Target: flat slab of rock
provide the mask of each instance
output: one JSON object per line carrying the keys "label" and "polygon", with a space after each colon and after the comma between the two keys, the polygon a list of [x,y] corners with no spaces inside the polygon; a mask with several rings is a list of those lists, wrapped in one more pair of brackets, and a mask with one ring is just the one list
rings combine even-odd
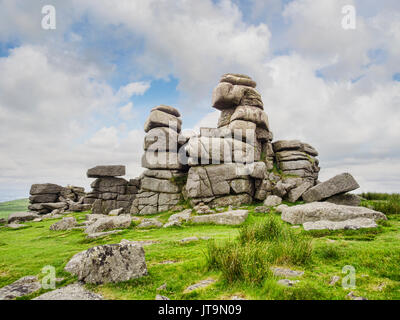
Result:
{"label": "flat slab of rock", "polygon": [[349,194],[347,193],[345,194],[339,194],[331,197],[325,200],[325,201],[340,205],[359,206],[360,206],[361,201],[361,197],[357,195],[353,194]]}
{"label": "flat slab of rock", "polygon": [[220,225],[238,225],[242,223],[247,219],[248,215],[248,210],[234,210],[232,211],[228,211],[226,212],[207,215],[195,216],[194,216],[189,220],[193,223],[212,223]]}
{"label": "flat slab of rock", "polygon": [[309,202],[319,201],[330,197],[339,194],[351,191],[359,188],[359,185],[352,175],[348,173],[344,173],[334,177],[311,188],[304,193],[303,193],[302,197],[304,201]]}
{"label": "flat slab of rock", "polygon": [[299,271],[288,269],[289,268],[272,267],[271,269],[274,275],[274,276],[281,277],[291,278],[296,277],[302,276],[304,273],[304,271]]}
{"label": "flat slab of rock", "polygon": [[94,247],[79,253],[71,258],[64,270],[77,276],[79,281],[95,284],[112,283],[120,282],[141,277],[147,275],[147,269],[143,247],[135,244],[127,243],[122,243],[118,244],[112,244]]}
{"label": "flat slab of rock", "polygon": [[375,228],[378,226],[373,219],[363,218],[357,218],[355,219],[351,219],[343,221],[330,221],[324,220],[312,222],[307,222],[303,224],[304,230],[308,231],[311,230],[339,230],[343,229],[348,230],[357,230],[363,228]]}
{"label": "flat slab of rock", "polygon": [[186,288],[183,293],[188,293],[198,289],[207,287],[216,282],[214,279],[206,279],[201,281]]}
{"label": "flat slab of rock", "polygon": [[344,206],[326,202],[314,202],[306,204],[282,208],[282,214],[281,216],[282,220],[294,224],[302,224],[306,222],[312,222],[324,220],[335,221],[342,221],[359,218],[366,218],[374,220],[378,220],[380,219],[387,220],[386,216],[383,213],[364,207]]}
{"label": "flat slab of rock", "polygon": [[194,236],[195,237],[191,237],[185,238],[179,241],[179,242],[184,243],[192,242],[197,241],[199,241],[199,238]]}
{"label": "flat slab of rock", "polygon": [[160,228],[164,225],[161,222],[156,219],[143,219],[142,221],[136,228]]}
{"label": "flat slab of rock", "polygon": [[48,292],[33,299],[34,300],[90,300],[103,300],[102,296],[89,291],[84,288],[84,286],[78,283],[75,283],[58,289],[53,291]]}
{"label": "flat slab of rock", "polygon": [[111,230],[113,231],[104,232],[100,232],[96,233],[88,234],[86,238],[89,239],[95,239],[107,236],[113,234],[117,234],[123,232],[123,230]]}
{"label": "flat slab of rock", "polygon": [[98,166],[88,169],[87,173],[87,177],[90,178],[111,177],[124,176],[126,173],[126,167],[123,165],[107,165],[105,166]]}
{"label": "flat slab of rock", "polygon": [[16,223],[13,223],[5,225],[5,227],[13,229],[18,229],[28,227],[28,225]]}
{"label": "flat slab of rock", "polygon": [[0,289],[0,300],[13,300],[13,299],[31,294],[41,289],[41,285],[36,276],[27,276],[15,281],[15,282]]}
{"label": "flat slab of rock", "polygon": [[17,212],[9,215],[8,219],[8,223],[11,224],[11,223],[20,222],[30,221],[35,219],[39,217],[38,214],[37,214],[33,212]]}
{"label": "flat slab of rock", "polygon": [[30,191],[30,195],[49,194],[57,194],[61,192],[64,188],[62,186],[54,184],[48,183],[46,184],[33,184],[31,187]]}

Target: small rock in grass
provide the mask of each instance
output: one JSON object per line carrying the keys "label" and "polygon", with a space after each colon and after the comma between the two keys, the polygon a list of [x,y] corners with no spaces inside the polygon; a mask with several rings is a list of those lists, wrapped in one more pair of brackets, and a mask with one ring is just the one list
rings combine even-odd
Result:
{"label": "small rock in grass", "polygon": [[123,214],[124,210],[124,208],[118,208],[120,209],[115,209],[110,211],[109,214],[109,216],[117,216],[121,214]]}
{"label": "small rock in grass", "polygon": [[281,285],[288,287],[292,287],[297,283],[301,281],[297,280],[292,280],[286,279],[282,279],[277,282],[280,286]]}
{"label": "small rock in grass", "polygon": [[163,225],[163,228],[166,228],[176,226],[178,227],[182,225],[182,222],[178,220],[176,220],[168,222]]}
{"label": "small rock in grass", "polygon": [[57,222],[50,226],[50,230],[55,231],[61,231],[68,230],[76,226],[77,224],[77,222],[75,218],[73,217],[66,217],[61,220]]}
{"label": "small rock in grass", "polygon": [[292,270],[287,268],[271,267],[271,269],[273,272],[274,276],[282,277],[286,277],[290,278],[302,276],[304,273],[304,271],[300,271]]}
{"label": "small rock in grass", "polygon": [[259,206],[255,208],[254,211],[254,212],[259,213],[268,213],[270,212],[270,208],[266,206]]}
{"label": "small rock in grass", "polygon": [[89,291],[84,288],[84,286],[78,283],[76,283],[48,292],[32,300],[70,300],[68,301],[77,300],[103,300],[102,296]]}
{"label": "small rock in grass", "polygon": [[360,297],[355,295],[354,292],[350,292],[347,296],[349,299],[354,300],[368,300],[368,299],[364,297]]}
{"label": "small rock in grass", "polygon": [[164,284],[157,288],[156,290],[159,291],[166,290],[167,286],[167,285],[165,282]]}
{"label": "small rock in grass", "polygon": [[269,195],[264,202],[264,205],[270,207],[274,207],[280,205],[282,202],[282,198],[279,197],[275,195]]}
{"label": "small rock in grass", "polygon": [[170,300],[168,297],[157,294],[155,298],[155,300]]}
{"label": "small rock in grass", "polygon": [[135,228],[150,228],[154,227],[156,228],[160,228],[164,225],[161,222],[156,219],[143,219],[142,222]]}
{"label": "small rock in grass", "polygon": [[186,288],[183,293],[188,293],[194,291],[194,290],[207,287],[216,282],[215,281],[214,279],[207,279],[199,282]]}
{"label": "small rock in grass", "polygon": [[10,223],[12,224],[7,224],[5,227],[13,229],[18,229],[28,227],[28,225],[15,223]]}
{"label": "small rock in grass", "polygon": [[333,276],[330,281],[329,285],[332,286],[336,284],[340,279],[340,277],[338,276]]}
{"label": "small rock in grass", "polygon": [[275,208],[275,211],[279,213],[282,213],[284,209],[288,208],[290,206],[283,204],[279,205],[279,206]]}
{"label": "small rock in grass", "polygon": [[113,231],[104,232],[100,232],[96,233],[88,234],[86,238],[89,239],[95,239],[107,236],[113,234],[115,234],[123,232],[123,230],[111,230]]}
{"label": "small rock in grass", "polygon": [[182,243],[186,243],[196,241],[200,240],[199,239],[198,237],[187,237],[189,238],[185,238],[179,241]]}

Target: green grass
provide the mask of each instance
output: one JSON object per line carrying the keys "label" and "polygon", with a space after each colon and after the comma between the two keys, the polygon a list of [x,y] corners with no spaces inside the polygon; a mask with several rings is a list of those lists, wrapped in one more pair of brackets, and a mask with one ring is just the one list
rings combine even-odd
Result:
{"label": "green grass", "polygon": [[29,200],[27,199],[19,199],[21,200],[17,200],[5,202],[1,202],[0,205],[0,218],[7,218],[11,213],[18,212],[23,212],[28,210],[27,207],[28,209]]}
{"label": "green grass", "polygon": [[[27,222],[28,228],[20,230],[0,228],[0,287],[7,285],[24,276],[31,275],[45,276],[40,272],[45,265],[53,265],[56,269],[57,276],[65,279],[57,286],[63,286],[76,281],[76,278],[63,271],[64,266],[74,254],[94,246],[110,243],[119,243],[122,239],[135,240],[157,240],[159,243],[144,247],[149,276],[121,283],[96,286],[88,285],[89,289],[101,294],[107,299],[154,299],[158,292],[174,300],[187,299],[228,299],[234,295],[238,295],[248,299],[345,299],[349,291],[341,287],[341,280],[333,286],[328,285],[332,276],[343,277],[342,268],[348,264],[356,268],[356,289],[351,290],[357,295],[373,299],[400,299],[400,215],[388,215],[388,221],[381,222],[378,229],[308,232],[301,228],[293,229],[281,221],[278,214],[273,211],[268,214],[254,212],[255,204],[247,206],[250,214],[243,227],[208,225],[191,225],[162,229],[139,230],[132,227],[121,234],[111,235],[103,239],[87,240],[82,230],[60,231],[50,231],[49,226],[57,220],[48,220],[40,222]],[[237,265],[230,274],[225,275],[220,268],[210,268],[208,253],[209,247],[213,245],[219,246],[228,242],[228,247],[237,257],[234,261]],[[291,288],[279,286],[275,277],[271,276],[268,267],[272,265],[305,271],[298,284]],[[188,293],[183,293],[185,288],[201,280],[211,278],[217,281],[209,287]],[[190,236],[209,237],[213,239],[182,244],[177,241]],[[312,242],[312,251],[310,255],[306,254],[308,246],[296,245],[296,239],[304,239],[305,244]],[[151,216],[165,222],[172,213],[166,212]],[[71,214],[83,222],[85,213]],[[254,281],[236,281],[238,272],[243,274],[242,278]],[[157,292],[156,288],[167,282],[166,290]],[[44,292],[43,290],[22,299],[30,299]],[[177,261],[173,264],[161,264],[167,260]],[[289,259],[297,256],[301,258]]]}

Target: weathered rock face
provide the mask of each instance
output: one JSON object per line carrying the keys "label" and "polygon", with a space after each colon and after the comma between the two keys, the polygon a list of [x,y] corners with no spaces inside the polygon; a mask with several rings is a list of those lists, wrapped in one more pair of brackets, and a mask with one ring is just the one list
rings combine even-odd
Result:
{"label": "weathered rock face", "polygon": [[69,272],[77,276],[79,280],[88,283],[97,284],[122,282],[141,277],[147,275],[147,269],[143,247],[138,245],[126,243],[98,246],[79,253],[72,257],[65,267],[65,271]]}
{"label": "weathered rock face", "polygon": [[136,179],[132,179],[128,181],[120,177],[110,176],[113,175],[120,175],[125,173],[125,166],[98,166],[88,170],[88,176],[95,177],[99,177],[91,183],[92,191],[87,195],[83,201],[84,204],[92,205],[92,212],[95,214],[103,214],[108,215],[110,211],[123,208],[124,213],[129,213],[133,201],[136,197],[139,187],[140,182]]}
{"label": "weathered rock face", "polygon": [[0,300],[13,300],[13,299],[31,294],[41,289],[41,285],[36,276],[27,276],[18,280],[13,283],[2,288],[0,288]]}
{"label": "weathered rock face", "polygon": [[54,210],[58,210],[62,213],[68,210],[73,212],[73,205],[81,204],[85,195],[84,188],[73,186],[62,187],[62,186],[46,183],[48,184],[33,184],[31,187],[29,201],[30,199],[30,204],[27,208],[31,211],[34,211],[40,214],[48,214]]}
{"label": "weathered rock face", "polygon": [[306,222],[312,222],[324,220],[333,221],[344,221],[359,218],[366,218],[376,220],[382,219],[385,220],[387,219],[383,213],[363,207],[346,206],[325,202],[314,202],[306,204],[283,208],[281,216],[283,220],[292,224],[302,224]]}
{"label": "weathered rock face", "polygon": [[302,195],[303,199],[307,202],[319,201],[330,197],[339,194],[354,190],[360,187],[352,176],[348,173],[343,173],[315,186],[307,191]]}
{"label": "weathered rock face", "polygon": [[145,132],[149,132],[151,129],[159,127],[168,127],[172,129],[173,129],[179,133],[181,130],[182,120],[177,117],[169,113],[167,113],[158,109],[151,112],[150,115],[145,124],[144,127]]}
{"label": "weathered rock face", "polygon": [[248,215],[248,211],[246,210],[235,210],[233,211],[229,211],[221,213],[206,215],[194,216],[189,220],[193,223],[210,223],[224,225],[238,225],[242,223],[247,219]]}

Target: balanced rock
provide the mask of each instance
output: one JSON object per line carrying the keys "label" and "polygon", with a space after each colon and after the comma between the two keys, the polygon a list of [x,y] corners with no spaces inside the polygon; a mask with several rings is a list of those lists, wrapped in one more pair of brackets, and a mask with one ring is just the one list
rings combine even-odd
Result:
{"label": "balanced rock", "polygon": [[79,253],[71,258],[64,270],[77,276],[79,281],[95,284],[112,283],[126,281],[147,275],[147,269],[143,247],[138,245],[127,243],[122,243],[118,244],[113,244],[94,247]]}
{"label": "balanced rock", "polygon": [[151,112],[149,117],[145,123],[144,128],[144,129],[146,133],[150,131],[151,129],[159,127],[167,127],[172,129],[178,132],[178,134],[181,130],[182,120],[173,115],[169,113],[159,110],[155,110]]}
{"label": "balanced rock", "polygon": [[339,194],[354,190],[360,187],[356,180],[348,173],[343,173],[315,186],[307,191],[302,195],[303,199],[307,202],[319,201],[330,197]]}
{"label": "balanced rock", "polygon": [[123,176],[126,174],[126,170],[125,166],[121,165],[108,165],[104,166],[97,166],[92,168],[87,171],[87,177],[91,178],[112,177]]}

